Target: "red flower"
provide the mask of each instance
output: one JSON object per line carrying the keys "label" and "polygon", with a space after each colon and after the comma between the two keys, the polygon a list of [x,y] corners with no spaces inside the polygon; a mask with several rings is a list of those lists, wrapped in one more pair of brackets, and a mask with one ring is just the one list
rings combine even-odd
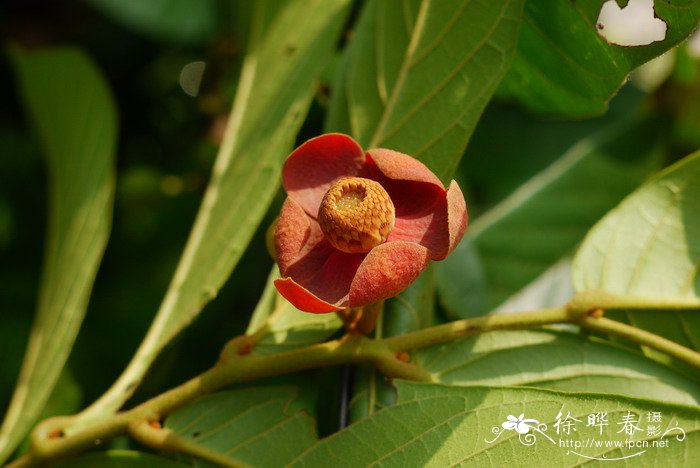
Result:
{"label": "red flower", "polygon": [[297,308],[308,312],[323,313],[361,306],[394,296],[411,284],[432,260],[443,260],[461,240],[467,224],[466,203],[459,187],[454,180],[446,190],[440,181],[425,165],[408,155],[385,149],[371,149],[366,154],[351,137],[340,134],[326,134],[308,141],[295,150],[285,162],[282,177],[288,196],[282,208],[275,233],[275,248],[282,278],[275,281],[276,289]]}

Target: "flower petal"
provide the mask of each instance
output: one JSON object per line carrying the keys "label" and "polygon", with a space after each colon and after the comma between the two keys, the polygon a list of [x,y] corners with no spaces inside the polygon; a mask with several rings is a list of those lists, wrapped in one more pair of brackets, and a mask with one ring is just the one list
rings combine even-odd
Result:
{"label": "flower petal", "polygon": [[350,136],[332,133],[323,135],[309,140],[296,149],[285,162],[282,173],[283,185],[289,197],[296,201],[310,216],[316,218],[321,201],[333,181],[342,176],[354,176],[362,173],[365,163],[365,156],[361,147]]}
{"label": "flower petal", "polygon": [[449,230],[449,242],[447,251],[443,258],[450,254],[460,242],[465,232],[468,221],[468,214],[465,199],[459,186],[456,181],[452,180],[447,193],[447,210]]}
{"label": "flower petal", "polygon": [[424,247],[415,243],[398,241],[400,242],[387,242],[376,247],[369,252],[357,271],[356,275],[352,282],[349,298],[349,307],[355,307],[365,305],[394,296],[410,285],[428,265],[430,258],[428,250]]}
{"label": "flower petal", "polygon": [[[299,257],[296,262],[288,267],[286,271],[288,277],[294,280],[294,283],[319,300],[325,303],[330,304],[337,308],[344,308],[348,306],[349,294],[354,277],[366,254],[350,254],[333,249],[325,239],[313,249],[306,254]],[[316,310],[308,310],[289,299],[299,309],[311,312]]]}
{"label": "flower petal", "polygon": [[313,313],[327,313],[341,310],[343,309],[328,303],[320,299],[294,281],[292,278],[283,278],[274,281],[275,286],[280,294],[288,300],[293,305],[300,310]]}
{"label": "flower petal", "polygon": [[511,421],[507,421],[502,423],[502,427],[507,430],[511,430],[515,429],[516,425],[516,423]]}
{"label": "flower petal", "polygon": [[377,180],[387,191],[394,204],[396,212],[396,217],[412,219],[421,217],[434,211],[435,206],[445,198],[445,191],[441,183],[437,178],[428,168],[418,161],[404,154],[388,150],[370,150],[367,154],[367,166],[366,171],[367,177]]}
{"label": "flower petal", "polygon": [[318,242],[317,233],[312,231],[311,220],[298,203],[287,197],[282,207],[275,229],[275,245],[276,257],[282,276],[286,276],[286,269],[296,260],[304,246],[310,243],[314,244]]}
{"label": "flower petal", "polygon": [[436,186],[444,191],[444,186],[431,170],[420,161],[410,156],[396,151],[385,149],[372,149],[367,152],[370,158],[380,172],[389,179],[396,180],[419,182],[425,182]]}
{"label": "flower petal", "polygon": [[462,239],[467,225],[467,216],[466,203],[458,185],[453,179],[449,188],[442,198],[431,207],[427,207],[421,212],[409,214],[398,214],[398,208],[394,228],[387,241],[406,241],[419,243],[429,249],[432,260],[441,260],[447,257]]}

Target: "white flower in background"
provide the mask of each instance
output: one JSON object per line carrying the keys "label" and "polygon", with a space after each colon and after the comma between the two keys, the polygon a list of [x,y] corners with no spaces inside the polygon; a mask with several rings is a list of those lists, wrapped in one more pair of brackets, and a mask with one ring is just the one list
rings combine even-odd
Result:
{"label": "white flower in background", "polygon": [[597,32],[610,43],[623,46],[641,46],[665,39],[667,26],[665,22],[654,16],[654,0],[630,0],[625,8],[620,8],[615,0],[607,0],[602,7],[597,22]]}
{"label": "white flower in background", "polygon": [[[502,423],[502,427],[507,430],[516,430],[520,434],[527,434],[531,428],[536,427],[539,423],[539,421],[534,419],[524,419],[524,412],[516,418],[512,415],[507,415],[507,421]],[[529,426],[530,423],[534,424],[536,426]]]}

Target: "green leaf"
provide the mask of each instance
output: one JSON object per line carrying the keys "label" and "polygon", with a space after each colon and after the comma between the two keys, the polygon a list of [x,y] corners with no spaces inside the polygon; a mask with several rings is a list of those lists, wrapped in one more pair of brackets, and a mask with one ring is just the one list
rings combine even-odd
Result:
{"label": "green leaf", "polygon": [[[431,264],[410,286],[396,296],[387,300],[384,305],[375,330],[375,338],[380,338],[399,335],[420,329],[432,325],[434,319],[435,305],[435,292],[434,269]],[[377,370],[370,366],[359,366],[357,370],[353,384],[353,394],[349,406],[350,420],[355,421],[363,418],[380,408],[393,404],[396,398],[395,390]]]}
{"label": "green leaf", "polygon": [[189,466],[164,457],[154,455],[142,452],[127,450],[108,450],[110,451],[94,453],[83,455],[53,464],[54,468],[120,468],[124,467],[131,468],[185,468]]}
{"label": "green leaf", "polygon": [[317,441],[313,419],[295,404],[296,389],[284,387],[256,387],[212,394],[174,412],[165,420],[165,426],[182,436],[206,447],[228,455],[235,460],[255,466],[283,466]]}
{"label": "green leaf", "polygon": [[672,48],[690,35],[700,20],[700,3],[695,0],[670,0],[654,2],[656,16],[668,24],[665,40],[640,47],[624,47],[610,44],[596,32],[596,24],[603,0],[591,1],[566,1],[553,3],[537,1],[527,1],[518,48],[510,70],[499,89],[499,95],[516,98],[530,110],[550,115],[567,116],[588,116],[603,113],[607,108],[607,103],[633,69]]}
{"label": "green leaf", "polygon": [[[573,279],[576,290],[601,289],[615,294],[646,298],[684,301],[697,300],[700,309],[700,277],[697,272],[700,260],[700,152],[696,152],[657,175],[628,197],[593,228],[578,251],[573,264]],[[628,311],[627,315],[632,324],[669,338],[685,346],[700,350],[700,317],[696,312],[650,311]]]}
{"label": "green leaf", "polygon": [[[618,424],[628,413],[643,431],[634,433],[633,440],[665,440],[668,447],[640,449],[614,448],[590,446],[575,451],[585,456],[612,459],[644,451],[638,458],[650,467],[663,464],[682,466],[697,455],[697,445],[700,440],[700,408],[613,395],[562,392],[527,388],[472,387],[466,388],[399,382],[399,403],[349,427],[333,436],[323,440],[293,461],[292,466],[426,466],[431,467],[458,466],[579,466],[588,460],[571,452],[575,448],[563,446],[569,441],[583,443],[589,439],[625,442],[627,436]],[[516,418],[521,414],[545,424],[519,438],[517,432],[501,427],[509,416]],[[561,411],[563,420],[568,414],[580,421],[569,434],[557,433],[556,418]],[[661,412],[661,433],[651,438],[647,434],[647,417],[650,412]],[[586,427],[589,414],[606,411],[609,425],[602,427]],[[661,434],[676,425],[684,431],[685,438],[675,439],[680,432],[677,428],[661,439]]]}
{"label": "green leaf", "polygon": [[313,314],[301,311],[297,309],[276,291],[274,280],[280,277],[278,269],[275,265],[272,270],[262,296],[254,313],[246,333],[250,335],[255,335],[256,339],[252,352],[259,355],[266,355],[295,349],[324,341],[333,335],[342,327],[342,323],[336,314]]}
{"label": "green leaf", "polygon": [[215,0],[151,0],[147,1],[137,0],[88,0],[88,2],[104,14],[134,30],[156,38],[181,43],[203,43],[213,38],[217,27],[217,5]]}
{"label": "green leaf", "polygon": [[[610,127],[633,121],[646,113],[644,105],[646,95],[633,86],[624,86],[611,102],[609,110],[603,116],[580,120],[554,120],[535,116],[513,102],[502,102],[495,99],[490,102],[481,117],[456,174],[458,182],[464,179],[471,214],[475,215],[503,200],[524,183],[558,159],[578,142]],[[505,128],[509,138],[503,138]]]}
{"label": "green leaf", "polygon": [[446,183],[451,178],[482,111],[508,67],[514,52],[523,4],[522,0],[510,0],[499,2],[473,2],[466,0],[409,0],[401,2],[370,1],[365,6],[335,83],[327,130],[347,132],[366,148],[383,147],[401,151],[420,159]]}
{"label": "green leaf", "polygon": [[83,415],[83,422],[115,410],[127,399],[159,351],[198,315],[202,308],[213,299],[234,268],[263,217],[278,188],[282,163],[293,145],[295,136],[307,112],[315,82],[332,52],[348,9],[349,0],[323,1],[287,0],[283,2],[256,1],[251,35],[234,104],[208,188],[174,277],[148,334],[128,367],[112,388]]}
{"label": "green leaf", "polygon": [[86,310],[93,283],[110,232],[114,186],[114,161],[117,133],[116,109],[106,82],[89,58],[77,50],[65,48],[38,52],[13,51],[13,57],[24,103],[47,157],[49,184],[49,219],[44,263],[36,316],[18,383],[0,432],[0,464],[9,456],[39,415],[57,381],[70,352]]}
{"label": "green leaf", "polygon": [[[623,123],[581,141],[549,167],[534,177],[502,202],[476,219],[467,229],[466,242],[472,242],[478,255],[478,260],[468,245],[462,245],[449,257],[437,265],[438,289],[442,303],[454,317],[468,317],[480,315],[493,309],[536,278],[574,248],[593,224],[621,199],[639,184],[655,166],[659,151],[657,122],[645,121],[632,124]],[[477,278],[482,274],[486,290],[482,308],[478,309],[478,298],[466,298],[460,288],[465,287],[460,278]]]}
{"label": "green leaf", "polygon": [[430,372],[436,383],[464,386],[481,385],[494,386],[527,386],[566,391],[612,393],[696,406],[700,401],[700,383],[686,379],[669,368],[633,351],[593,338],[588,338],[568,332],[519,330],[493,332],[422,350],[416,354],[416,363]]}

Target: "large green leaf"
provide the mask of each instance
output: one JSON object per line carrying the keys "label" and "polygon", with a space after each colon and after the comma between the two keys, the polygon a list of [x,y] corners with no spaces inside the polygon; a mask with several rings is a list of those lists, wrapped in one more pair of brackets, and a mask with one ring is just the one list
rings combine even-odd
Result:
{"label": "large green leaf", "polygon": [[[635,460],[648,465],[687,466],[697,456],[700,439],[700,408],[613,395],[562,392],[527,388],[472,387],[466,388],[400,382],[399,387],[399,403],[375,414],[320,442],[295,460],[292,466],[436,466],[578,466],[589,460],[582,456],[612,459],[643,452]],[[640,429],[631,439],[635,441],[665,440],[668,447],[631,448],[599,447],[591,441],[625,441],[627,437],[619,424],[628,414]],[[536,420],[527,434],[519,435],[516,431],[503,428],[502,424],[519,415]],[[652,437],[647,432],[647,417],[653,411],[661,414],[660,432]],[[606,412],[608,426],[586,427],[589,414]],[[560,412],[562,421],[568,415],[578,420],[568,435],[564,433],[565,425],[554,426]],[[569,442],[583,444],[588,440],[589,447],[564,446]]]}
{"label": "large green leaf", "polygon": [[104,452],[100,452],[84,455],[53,464],[54,468],[120,468],[124,467],[131,468],[187,468],[189,465],[182,463],[163,457],[141,452],[129,450],[111,450]]}
{"label": "large green leaf", "polygon": [[404,152],[422,160],[445,182],[451,178],[482,111],[508,67],[514,52],[523,4],[522,0],[508,0],[500,2],[476,2],[465,0],[408,0],[401,2],[370,1],[365,5],[335,83],[327,129],[351,134],[365,147],[384,147]]}
{"label": "large green leaf", "polygon": [[510,70],[499,89],[499,94],[510,97],[515,97],[530,110],[547,114],[566,116],[586,116],[604,113],[609,100],[623,83],[631,70],[674,47],[691,34],[700,20],[700,3],[695,0],[667,0],[654,2],[656,16],[668,23],[665,40],[640,47],[626,47],[610,44],[596,32],[596,22],[604,0],[554,2],[532,1],[527,2],[518,48]]}
{"label": "large green leaf", "polygon": [[[688,301],[696,300],[700,310],[700,276],[697,269],[700,264],[700,162],[700,152],[696,152],[656,176],[630,195],[591,230],[576,255],[573,266],[574,287],[579,291],[594,288],[617,294],[653,299]],[[632,324],[669,338],[683,345],[700,349],[700,316],[697,312],[651,311],[627,312]]]}
{"label": "large green leaf", "polygon": [[463,386],[473,385],[526,386],[578,392],[614,393],[669,402],[696,405],[700,402],[700,383],[688,380],[667,367],[652,360],[639,353],[596,339],[565,332],[520,330],[493,332],[422,350],[417,353],[416,363],[431,373],[435,382]]}
{"label": "large green leaf", "polygon": [[[437,265],[438,287],[442,303],[456,318],[480,315],[491,310],[535,279],[554,263],[573,249],[593,224],[621,199],[641,183],[655,165],[659,151],[657,122],[647,121],[633,124],[623,123],[581,141],[549,167],[534,177],[506,199],[471,223],[468,228],[466,238],[451,256]],[[462,289],[467,278],[482,278],[486,294],[482,301],[477,296],[465,296]]]}
{"label": "large green leaf", "polygon": [[180,43],[201,43],[213,38],[217,26],[217,5],[215,0],[151,0],[147,1],[137,0],[88,0],[88,2],[110,17],[136,31],[158,38]]}
{"label": "large green leaf", "polygon": [[111,222],[114,182],[114,161],[117,133],[116,110],[105,80],[89,59],[79,51],[71,49],[56,49],[33,53],[16,50],[13,55],[24,104],[34,124],[47,158],[49,182],[49,216],[47,240],[37,312],[18,383],[0,432],[0,463],[9,456],[41,411],[57,381],[70,352],[86,310],[94,279],[108,238]]}
{"label": "large green leaf", "polygon": [[190,236],[170,286],[148,334],[128,367],[112,388],[81,417],[85,421],[117,409],[127,399],[159,351],[199,314],[204,305],[213,299],[235,266],[278,189],[281,167],[307,111],[315,82],[332,52],[348,9],[349,0],[323,1],[286,0],[270,2],[265,1],[255,2],[251,36],[234,104],[212,177]]}
{"label": "large green leaf", "polygon": [[[182,436],[210,449],[226,454],[235,460],[255,466],[283,466],[317,441],[313,419],[294,403],[296,392],[293,388],[279,387],[255,387],[211,394],[173,413],[165,420],[165,426]],[[203,466],[198,461],[195,466]]]}

